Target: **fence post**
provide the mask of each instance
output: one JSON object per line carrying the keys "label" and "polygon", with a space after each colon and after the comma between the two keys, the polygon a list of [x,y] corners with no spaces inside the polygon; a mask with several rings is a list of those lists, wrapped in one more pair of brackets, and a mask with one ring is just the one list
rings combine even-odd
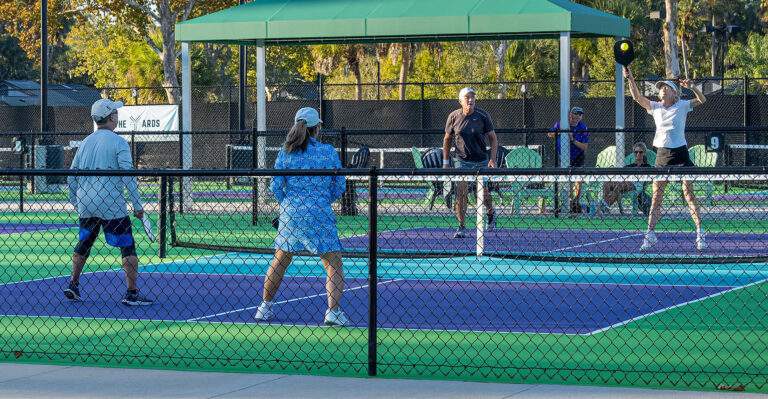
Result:
{"label": "fence post", "polygon": [[[357,215],[356,200],[355,183],[346,178],[346,188],[342,198],[342,203],[341,214],[347,216],[353,216]],[[348,162],[348,156],[347,152],[348,146],[348,140],[346,128],[342,126],[340,133],[340,156],[342,168],[346,168],[349,167]]]}
{"label": "fence post", "polygon": [[319,114],[321,120],[325,120],[325,109],[324,105],[325,95],[325,86],[323,76],[322,74],[318,74],[319,96]]}
{"label": "fence post", "polygon": [[166,233],[167,223],[166,218],[168,198],[167,191],[167,187],[168,181],[166,176],[161,176],[160,179],[159,213],[159,252],[158,256],[162,259],[166,257]]}
{"label": "fence post", "polygon": [[375,166],[371,166],[369,174],[369,195],[370,199],[369,206],[369,252],[368,256],[369,270],[369,301],[368,340],[368,376],[377,376],[377,233],[377,218],[378,198],[377,194],[378,188],[378,170]]}

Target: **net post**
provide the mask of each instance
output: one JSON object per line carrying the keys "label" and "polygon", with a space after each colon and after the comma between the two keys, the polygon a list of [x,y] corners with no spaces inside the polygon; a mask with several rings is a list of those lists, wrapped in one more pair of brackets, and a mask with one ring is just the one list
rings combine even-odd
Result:
{"label": "net post", "polygon": [[477,200],[476,207],[476,236],[477,240],[476,245],[476,255],[479,257],[483,255],[484,251],[484,232],[485,228],[484,211],[485,211],[484,178],[480,175],[476,175],[476,196]]}
{"label": "net post", "polygon": [[[24,214],[24,198],[25,180],[24,176],[19,176],[19,212]],[[22,135],[20,141],[21,139],[21,150],[19,153],[19,169],[25,169],[25,164],[24,160],[25,156],[26,142],[25,137],[26,136]]]}
{"label": "net post", "polygon": [[168,198],[167,187],[168,181],[166,176],[161,176],[160,179],[159,213],[159,251],[158,256],[162,259],[166,257],[166,234],[167,222],[166,217]]}
{"label": "net post", "polygon": [[[225,148],[225,156],[226,168],[229,170],[233,169],[232,168],[232,144],[228,144]],[[232,187],[232,182],[233,178],[231,177],[226,177],[226,189],[231,191]]]}
{"label": "net post", "polygon": [[376,166],[371,166],[369,173],[369,229],[368,233],[369,239],[369,251],[368,255],[369,273],[369,308],[368,331],[368,376],[377,376],[377,238],[378,184],[378,170]]}
{"label": "net post", "polygon": [[[181,129],[178,134],[179,134],[178,141],[179,139],[179,168],[182,169],[184,168],[184,133]],[[184,178],[179,178],[179,213],[184,213]]]}
{"label": "net post", "polygon": [[174,177],[170,176],[167,184],[168,192],[167,196],[168,200],[168,223],[171,227],[170,231],[171,239],[171,244],[175,245],[177,241],[176,231],[175,224],[175,212],[174,189]]}

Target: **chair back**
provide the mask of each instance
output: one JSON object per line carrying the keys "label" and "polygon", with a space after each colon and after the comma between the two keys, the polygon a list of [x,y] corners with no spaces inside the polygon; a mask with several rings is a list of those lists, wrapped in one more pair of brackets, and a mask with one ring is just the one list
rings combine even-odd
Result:
{"label": "chair back", "polygon": [[424,166],[422,162],[422,157],[420,152],[416,147],[412,147],[411,150],[415,168],[424,168]]}
{"label": "chair back", "polygon": [[361,146],[357,151],[352,158],[348,163],[348,168],[367,168],[369,164],[370,160],[370,151],[369,147],[365,146]]}
{"label": "chair back", "polygon": [[421,158],[421,161],[424,168],[442,168],[442,161],[443,157],[442,152],[442,148],[432,148],[425,153]]}
{"label": "chair back", "polygon": [[695,166],[700,167],[715,167],[717,162],[718,154],[715,152],[707,152],[704,145],[695,145],[689,149],[689,155],[691,159]]}
{"label": "chair back", "polygon": [[598,168],[610,168],[615,166],[616,160],[616,146],[608,146],[599,153],[597,157],[595,166]]}
{"label": "chair back", "polygon": [[542,168],[542,160],[540,155],[535,151],[526,147],[518,147],[518,148],[511,149],[505,157],[505,163],[508,168]]}

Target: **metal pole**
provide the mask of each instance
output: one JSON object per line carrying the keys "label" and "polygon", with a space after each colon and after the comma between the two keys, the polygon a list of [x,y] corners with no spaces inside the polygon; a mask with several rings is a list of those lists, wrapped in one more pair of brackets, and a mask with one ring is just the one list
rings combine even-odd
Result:
{"label": "metal pole", "polygon": [[371,166],[369,176],[369,193],[370,197],[369,208],[369,256],[368,260],[369,266],[369,309],[368,332],[368,376],[377,376],[377,278],[377,236],[378,180],[378,171],[376,167]]}
{"label": "metal pole", "polygon": [[[47,12],[48,4],[48,0],[42,0],[41,5],[41,59],[40,82],[40,130],[42,134],[49,130],[48,121],[48,34],[47,24],[48,20]],[[47,136],[42,136],[42,144],[48,144],[48,140]]]}
{"label": "metal pole", "polygon": [[166,217],[168,200],[168,181],[166,176],[160,176],[159,217],[159,253],[158,255],[161,259],[166,257],[166,237],[167,221]]}
{"label": "metal pole", "polygon": [[[181,46],[182,82],[182,135],[180,138],[180,143],[182,150],[182,157],[181,161],[183,169],[191,169],[192,165],[192,139],[191,135],[192,127],[192,94],[191,90],[192,78],[189,43],[183,42]],[[180,211],[192,205],[192,198],[191,194],[192,188],[192,181],[190,177],[181,178],[182,186],[180,205]]]}
{"label": "metal pole", "polygon": [[[24,180],[25,182],[24,176],[19,176],[19,212],[24,214]],[[25,144],[25,140],[23,134],[21,137],[22,145],[22,149],[19,155],[19,168],[24,169]]]}
{"label": "metal pole", "polygon": [[[257,162],[256,166],[260,169],[266,168],[266,138],[264,134],[267,130],[266,97],[266,49],[263,41],[259,41],[256,48],[257,56],[257,130],[259,134],[258,140],[256,144],[258,153]],[[257,194],[267,192],[267,188],[266,181],[259,180],[259,185]],[[260,202],[260,196],[255,199]]]}
{"label": "metal pole", "polygon": [[[570,108],[571,85],[571,33],[565,31],[560,33],[560,55],[559,59],[560,67],[560,128],[561,132],[558,133],[560,138],[560,158],[559,165],[562,169],[570,167],[570,143],[568,131],[569,125],[568,116]],[[568,206],[570,197],[570,184],[566,183],[559,186],[561,192],[559,194],[561,206]]]}
{"label": "metal pole", "polygon": [[[239,117],[238,124],[238,128],[241,132],[245,130],[246,120],[246,94],[247,72],[247,47],[243,45],[239,45],[239,106],[238,113]],[[244,4],[245,0],[239,0],[239,4]]]}
{"label": "metal pole", "polygon": [[[622,131],[625,127],[625,92],[623,72],[623,67],[619,64],[615,62],[615,127],[617,130],[615,133],[615,144],[616,148],[615,161],[615,167],[624,167],[625,141],[625,133]],[[616,40],[621,40],[621,37],[616,37]]]}

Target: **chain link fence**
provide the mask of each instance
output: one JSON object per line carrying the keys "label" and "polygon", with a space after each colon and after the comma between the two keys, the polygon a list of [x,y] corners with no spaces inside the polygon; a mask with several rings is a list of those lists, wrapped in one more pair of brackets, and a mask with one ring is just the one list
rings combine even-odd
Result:
{"label": "chain link fence", "polygon": [[[66,190],[43,197],[23,213],[14,200],[1,196],[0,268],[0,359],[9,362],[56,362],[116,366],[459,379],[521,383],[553,383],[764,391],[768,388],[767,323],[768,198],[764,192],[768,169],[743,168],[628,168],[569,170],[543,168],[483,170],[396,169],[284,170],[143,170],[135,171],[1,170],[11,180],[42,177],[78,180],[78,200],[95,200],[103,206],[125,209],[113,196],[90,183],[129,176],[137,179],[148,229],[138,220],[108,225],[88,253],[77,241],[91,238],[93,224],[81,226]],[[308,230],[332,241],[338,233],[343,279],[314,255],[298,252],[283,275],[272,273],[275,240],[302,239]],[[300,203],[318,207],[317,212],[301,213],[289,190],[280,205],[270,191],[254,196],[254,185],[229,185],[233,181],[269,181],[282,178],[290,187],[315,187],[300,198]],[[641,252],[653,181],[668,181],[655,245]],[[126,234],[131,231],[138,262],[137,297],[130,297],[131,265],[125,263]],[[704,231],[697,232],[680,187],[691,181]],[[332,219],[323,219],[319,201],[329,200],[323,188],[343,183],[341,200],[331,203]],[[70,285],[73,251],[88,255],[78,286]],[[337,300],[347,320],[344,327],[326,327],[331,302]],[[581,188],[576,207],[557,209],[557,198],[566,198],[577,184]],[[537,153],[522,146],[506,159],[512,164]],[[272,294],[271,317],[262,317],[266,285]],[[462,227],[454,205],[463,201],[465,189],[468,204]],[[706,162],[706,155],[694,154],[694,162]]]}

